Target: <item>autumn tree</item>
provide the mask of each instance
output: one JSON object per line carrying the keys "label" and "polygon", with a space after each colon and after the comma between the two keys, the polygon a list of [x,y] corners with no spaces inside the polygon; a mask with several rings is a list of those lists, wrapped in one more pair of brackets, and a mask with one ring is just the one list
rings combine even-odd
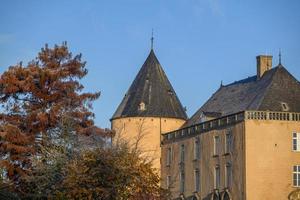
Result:
{"label": "autumn tree", "polygon": [[[88,143],[81,144],[80,140],[76,140],[77,145],[72,145],[70,150],[67,145],[62,144],[73,143],[72,136],[63,138],[64,142],[59,145],[55,146],[44,147],[42,152],[47,154],[47,162],[43,162],[39,159],[33,159],[34,170],[30,172],[29,176],[22,177],[20,181],[20,186],[17,191],[19,195],[22,199],[80,199],[119,200],[133,200],[137,199],[142,200],[162,200],[169,199],[170,195],[169,191],[161,188],[159,184],[160,180],[156,170],[153,168],[152,159],[147,159],[138,148],[138,144],[133,146],[127,141],[116,143],[110,146],[105,145],[99,146]],[[98,144],[97,140],[92,141]]]}
{"label": "autumn tree", "polygon": [[86,63],[81,60],[81,54],[73,56],[69,50],[65,42],[61,45],[55,45],[54,48],[50,48],[46,45],[38,54],[37,58],[33,60],[25,66],[20,63],[11,67],[0,76],[0,103],[2,107],[0,117],[0,166],[6,170],[8,177],[12,180],[17,180],[22,175],[26,174],[30,168],[32,156],[38,154],[41,144],[45,145],[53,138],[62,133],[58,125],[66,118],[72,119],[73,126],[75,134],[89,134],[92,132],[102,134],[103,132],[95,126],[93,121],[94,115],[91,110],[93,101],[99,97],[100,93],[83,93],[84,86],[79,81],[87,75]]}
{"label": "autumn tree", "polygon": [[125,143],[109,148],[99,148],[92,150],[84,150],[78,157],[67,164],[65,170],[66,177],[64,179],[61,185],[60,192],[56,193],[60,198],[73,199],[83,199],[90,200],[94,199],[105,200],[163,200],[168,199],[169,195],[168,191],[161,188],[159,184],[160,179],[153,166],[152,162],[146,159],[137,151]]}

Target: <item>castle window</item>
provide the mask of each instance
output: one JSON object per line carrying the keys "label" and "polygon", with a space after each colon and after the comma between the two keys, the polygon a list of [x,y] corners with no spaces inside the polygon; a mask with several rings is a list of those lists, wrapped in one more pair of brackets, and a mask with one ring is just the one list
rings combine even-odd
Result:
{"label": "castle window", "polygon": [[182,170],[179,175],[180,183],[180,193],[184,193],[185,185],[185,175],[183,170]]}
{"label": "castle window", "polygon": [[139,106],[138,110],[141,111],[145,111],[146,110],[146,106],[144,102],[141,102],[139,105]]}
{"label": "castle window", "polygon": [[220,167],[218,166],[215,167],[214,179],[214,183],[215,189],[219,189],[220,187]]}
{"label": "castle window", "polygon": [[170,188],[171,184],[171,176],[167,176],[166,184],[168,189]]}
{"label": "castle window", "polygon": [[225,168],[226,172],[226,187],[229,188],[231,187],[232,183],[232,167],[231,163],[227,163],[226,166],[226,170]]}
{"label": "castle window", "polygon": [[293,133],[293,137],[292,141],[293,139],[293,145],[292,143],[293,147],[293,151],[300,151],[300,133]]}
{"label": "castle window", "polygon": [[228,132],[226,135],[226,139],[225,137],[226,141],[226,145],[225,148],[226,146],[225,151],[227,153],[231,153],[232,151],[233,144],[232,133],[233,132],[229,131]]}
{"label": "castle window", "polygon": [[195,183],[194,181],[195,188],[195,192],[199,192],[200,190],[200,173],[199,169],[196,169],[194,172],[194,179]]}
{"label": "castle window", "polygon": [[180,147],[180,162],[183,163],[184,163],[185,155],[185,147],[183,143]]}
{"label": "castle window", "polygon": [[220,137],[219,136],[215,136],[214,139],[214,155],[219,155],[220,153]]}
{"label": "castle window", "polygon": [[300,187],[300,165],[297,165],[293,167],[293,186],[296,187]]}
{"label": "castle window", "polygon": [[284,111],[288,111],[289,109],[286,103],[282,102],[281,104],[283,112]]}
{"label": "castle window", "polygon": [[171,165],[172,157],[172,150],[170,146],[167,150],[167,164],[166,162],[167,166],[169,166]]}
{"label": "castle window", "polygon": [[198,138],[196,138],[194,142],[194,159],[196,160],[200,159],[200,139]]}

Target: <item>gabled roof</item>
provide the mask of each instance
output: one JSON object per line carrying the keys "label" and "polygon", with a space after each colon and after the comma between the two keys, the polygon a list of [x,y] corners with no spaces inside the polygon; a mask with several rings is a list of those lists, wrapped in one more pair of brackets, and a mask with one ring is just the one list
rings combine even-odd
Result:
{"label": "gabled roof", "polygon": [[219,113],[220,116],[224,116],[246,110],[276,111],[300,112],[300,83],[281,65],[278,66],[264,73],[264,74],[258,81],[257,76],[254,76],[220,87],[210,98],[187,122],[184,127],[199,123],[202,115],[205,115],[205,112],[212,113]]}
{"label": "gabled roof", "polygon": [[[121,103],[114,114],[111,120],[118,118],[129,117],[166,117],[183,119],[187,119],[187,115],[178,98],[173,88],[152,49],[146,60],[126,94]],[[145,109],[141,108],[142,103]]]}

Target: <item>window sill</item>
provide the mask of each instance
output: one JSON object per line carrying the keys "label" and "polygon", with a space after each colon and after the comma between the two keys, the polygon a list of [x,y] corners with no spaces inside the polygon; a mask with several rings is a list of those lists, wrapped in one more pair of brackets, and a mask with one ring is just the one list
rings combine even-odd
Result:
{"label": "window sill", "polygon": [[292,150],[292,152],[296,153],[300,153],[300,150]]}

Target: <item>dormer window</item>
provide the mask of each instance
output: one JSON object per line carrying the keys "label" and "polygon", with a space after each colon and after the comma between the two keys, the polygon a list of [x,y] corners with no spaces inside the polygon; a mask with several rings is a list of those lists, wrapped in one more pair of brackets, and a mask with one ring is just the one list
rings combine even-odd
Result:
{"label": "dormer window", "polygon": [[138,110],[141,111],[145,111],[146,109],[145,103],[143,102],[142,101],[139,105],[139,106]]}
{"label": "dormer window", "polygon": [[289,109],[288,105],[286,103],[282,102],[281,104],[283,112],[284,111],[288,111]]}
{"label": "dormer window", "polygon": [[173,95],[173,91],[170,89],[169,88],[168,93],[169,95]]}

